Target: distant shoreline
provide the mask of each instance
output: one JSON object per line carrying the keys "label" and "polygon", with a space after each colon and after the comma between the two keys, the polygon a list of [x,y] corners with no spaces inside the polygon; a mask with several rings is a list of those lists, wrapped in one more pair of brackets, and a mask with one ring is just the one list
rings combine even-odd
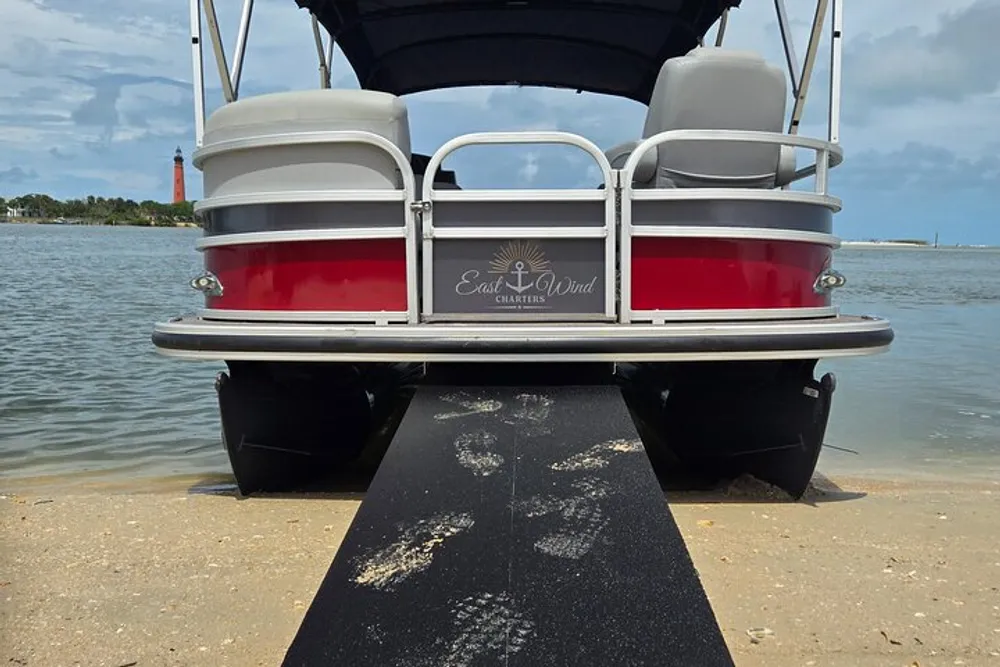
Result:
{"label": "distant shoreline", "polygon": [[950,245],[940,244],[936,246],[928,242],[916,241],[897,241],[889,240],[883,241],[879,240],[867,241],[851,241],[845,240],[841,242],[841,247],[860,248],[891,248],[920,249],[933,250],[937,249],[941,250],[952,249],[974,249],[978,250],[989,249],[998,249],[1000,246],[996,246],[984,244],[956,244]]}
{"label": "distant shoreline", "polygon": [[33,218],[24,218],[16,219],[0,218],[0,224],[31,225],[72,226],[132,227],[192,228],[201,228],[197,223],[190,221],[175,221],[127,220],[115,221],[110,223],[91,219],[80,219],[68,220]]}
{"label": "distant shoreline", "polygon": [[930,243],[919,241],[873,240],[865,241],[848,241],[846,240],[841,242],[843,246],[868,247],[915,247],[922,248],[933,247]]}

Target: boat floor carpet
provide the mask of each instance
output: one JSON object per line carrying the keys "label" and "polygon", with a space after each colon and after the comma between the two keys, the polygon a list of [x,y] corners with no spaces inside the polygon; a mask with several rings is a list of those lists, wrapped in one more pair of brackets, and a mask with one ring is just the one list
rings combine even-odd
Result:
{"label": "boat floor carpet", "polygon": [[617,386],[473,387],[425,386],[418,388],[360,508],[284,659],[285,666],[341,665],[395,667],[646,665],[725,666],[734,665],[702,586]]}

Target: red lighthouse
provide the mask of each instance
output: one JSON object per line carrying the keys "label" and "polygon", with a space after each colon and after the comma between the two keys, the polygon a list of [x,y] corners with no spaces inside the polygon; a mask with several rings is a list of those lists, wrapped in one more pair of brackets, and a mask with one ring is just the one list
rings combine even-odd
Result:
{"label": "red lighthouse", "polygon": [[176,150],[174,158],[173,185],[173,203],[178,203],[186,201],[184,175],[183,158],[180,146]]}

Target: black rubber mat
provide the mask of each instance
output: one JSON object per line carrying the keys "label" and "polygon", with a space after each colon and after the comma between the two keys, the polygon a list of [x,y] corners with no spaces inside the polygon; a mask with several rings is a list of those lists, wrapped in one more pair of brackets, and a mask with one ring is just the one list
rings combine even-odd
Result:
{"label": "black rubber mat", "polygon": [[412,666],[417,667],[638,665],[719,666],[734,665],[682,538],[668,508],[618,389],[612,386],[542,387],[470,387],[426,386],[418,389],[361,507],[286,656],[284,665]]}

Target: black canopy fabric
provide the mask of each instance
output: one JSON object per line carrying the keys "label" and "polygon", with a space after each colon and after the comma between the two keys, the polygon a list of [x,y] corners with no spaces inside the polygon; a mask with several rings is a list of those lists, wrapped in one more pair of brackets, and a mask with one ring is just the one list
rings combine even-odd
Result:
{"label": "black canopy fabric", "polygon": [[297,5],[312,12],[334,37],[358,76],[361,87],[401,95],[420,91],[458,86],[519,84],[560,87],[620,96],[648,103],[657,74],[666,59],[688,52],[718,19],[725,8],[739,6],[739,0],[298,0]]}

